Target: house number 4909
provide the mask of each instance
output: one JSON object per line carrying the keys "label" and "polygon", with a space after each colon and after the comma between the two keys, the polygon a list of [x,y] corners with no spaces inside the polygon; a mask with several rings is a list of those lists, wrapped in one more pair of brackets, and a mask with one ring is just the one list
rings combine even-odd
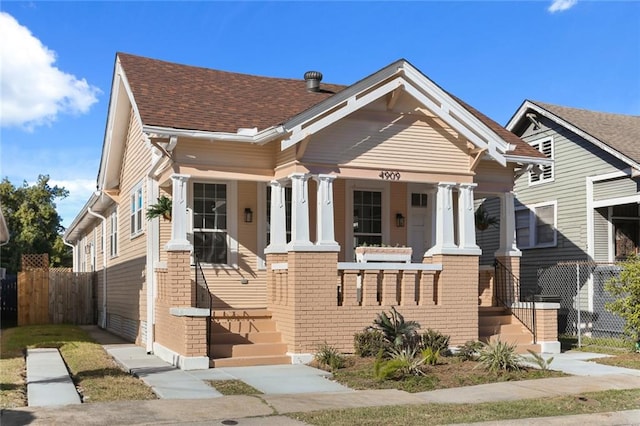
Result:
{"label": "house number 4909", "polygon": [[386,180],[400,180],[401,176],[400,172],[396,171],[380,171],[379,176],[381,179]]}

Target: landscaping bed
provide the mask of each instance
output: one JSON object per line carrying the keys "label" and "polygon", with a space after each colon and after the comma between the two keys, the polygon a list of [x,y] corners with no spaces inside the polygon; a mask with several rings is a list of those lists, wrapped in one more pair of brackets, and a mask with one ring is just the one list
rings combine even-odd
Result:
{"label": "landscaping bed", "polygon": [[518,371],[504,371],[495,373],[487,371],[476,361],[464,361],[454,356],[441,357],[437,364],[424,366],[425,375],[407,376],[398,380],[379,380],[375,375],[375,358],[362,358],[354,356],[346,358],[345,367],[333,371],[333,379],[340,383],[353,389],[361,390],[366,389],[397,389],[413,393],[432,390],[475,385],[489,383],[565,376],[564,373],[548,370],[542,370],[530,368],[524,368]]}

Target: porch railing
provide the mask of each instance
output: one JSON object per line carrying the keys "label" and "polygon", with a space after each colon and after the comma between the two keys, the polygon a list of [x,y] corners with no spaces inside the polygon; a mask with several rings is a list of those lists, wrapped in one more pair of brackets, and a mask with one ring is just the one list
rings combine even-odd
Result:
{"label": "porch railing", "polygon": [[495,298],[498,303],[508,309],[532,334],[534,345],[537,341],[536,330],[535,299],[522,296],[519,278],[514,275],[506,266],[496,259],[495,262]]}
{"label": "porch railing", "polygon": [[211,320],[213,315],[212,308],[213,297],[210,291],[200,262],[195,252],[193,255],[194,260],[195,278],[196,307],[210,310],[209,311],[209,315],[206,322],[206,334],[207,356],[211,357],[210,351],[211,335]]}
{"label": "porch railing", "polygon": [[369,263],[353,262],[338,262],[337,306],[353,306],[436,305],[440,303],[440,291],[436,275],[442,268],[442,264],[396,263],[373,262]]}

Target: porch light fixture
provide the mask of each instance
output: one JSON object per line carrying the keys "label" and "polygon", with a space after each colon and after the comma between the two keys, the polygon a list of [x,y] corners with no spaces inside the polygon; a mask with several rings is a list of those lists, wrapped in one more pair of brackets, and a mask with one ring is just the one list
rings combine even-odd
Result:
{"label": "porch light fixture", "polygon": [[247,223],[251,223],[253,220],[253,213],[251,209],[252,208],[245,208],[244,211],[244,222]]}
{"label": "porch light fixture", "polygon": [[396,216],[396,226],[401,228],[405,226],[405,217],[401,214],[403,213],[397,213]]}

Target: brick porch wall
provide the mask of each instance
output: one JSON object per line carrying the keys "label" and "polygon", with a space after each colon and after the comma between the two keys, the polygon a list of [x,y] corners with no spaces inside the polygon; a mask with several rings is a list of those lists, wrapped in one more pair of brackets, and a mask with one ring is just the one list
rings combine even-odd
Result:
{"label": "brick porch wall", "polygon": [[157,269],[158,285],[157,299],[155,305],[155,341],[165,347],[187,357],[206,356],[207,352],[206,337],[206,317],[176,316],[170,313],[170,308],[189,308],[195,305],[195,289],[192,283],[190,261],[190,251],[171,251],[167,253],[167,269]]}
{"label": "brick porch wall", "polygon": [[[451,336],[451,344],[456,345],[478,338],[478,256],[436,256],[430,261],[443,264],[443,271],[435,276],[427,274],[419,291],[422,295],[419,306],[411,297],[401,301],[385,300],[388,304],[380,305],[371,291],[367,297],[367,285],[370,290],[376,276],[365,276],[363,287],[363,306],[354,305],[347,301],[340,307],[337,303],[338,272],[336,266],[338,253],[291,252],[287,255],[268,255],[268,306],[291,353],[312,353],[325,341],[343,352],[353,352],[353,335],[370,325],[381,311],[390,311],[392,305],[408,319],[418,321],[424,330],[431,328]],[[288,271],[271,271],[271,263],[288,262]],[[385,278],[383,286],[393,288],[393,279]],[[345,293],[356,293],[345,288]]]}

